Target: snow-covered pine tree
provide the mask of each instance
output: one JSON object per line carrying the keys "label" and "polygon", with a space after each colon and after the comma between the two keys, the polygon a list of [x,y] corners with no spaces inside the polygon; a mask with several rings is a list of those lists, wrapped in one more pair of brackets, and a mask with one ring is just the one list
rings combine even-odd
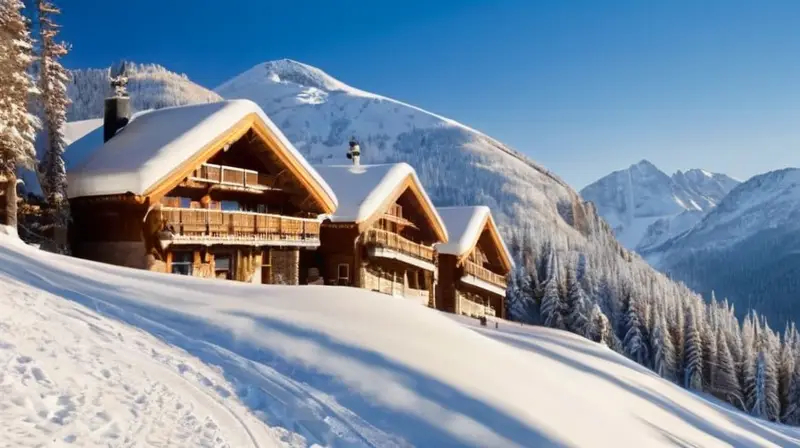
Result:
{"label": "snow-covered pine tree", "polygon": [[0,176],[6,178],[6,208],[3,214],[7,225],[17,228],[16,172],[18,163],[32,168],[35,160],[35,149],[34,145],[36,121],[35,117],[28,112],[28,99],[30,94],[36,92],[35,85],[27,70],[33,61],[31,39],[27,24],[22,12],[24,6],[21,0],[2,0],[0,4],[0,68],[0,133]]}
{"label": "snow-covered pine tree", "polygon": [[800,425],[800,337],[798,337],[796,328],[792,326],[793,333],[791,347],[795,361],[788,388],[787,399],[787,404],[782,417],[782,421],[787,424],[794,425]]}
{"label": "snow-covered pine tree", "polygon": [[700,323],[697,314],[697,306],[690,304],[687,308],[685,336],[683,384],[685,388],[698,391],[703,391],[703,349]]}
{"label": "snow-covered pine tree", "polygon": [[40,56],[39,85],[42,115],[42,137],[44,150],[42,159],[39,165],[39,175],[43,192],[48,203],[55,245],[58,252],[67,253],[66,230],[69,219],[69,210],[66,191],[67,183],[66,171],[63,155],[66,145],[63,133],[63,128],[66,121],[66,111],[69,104],[66,85],[69,81],[69,75],[59,61],[68,51],[67,45],[56,40],[59,28],[54,20],[54,16],[60,14],[60,10],[51,2],[46,0],[36,0],[38,16],[40,40]]}
{"label": "snow-covered pine tree", "polygon": [[651,306],[651,316],[650,321],[653,326],[651,333],[651,346],[653,350],[653,370],[660,376],[670,381],[675,381],[675,368],[674,349],[671,338],[667,329],[665,317],[659,306]]}
{"label": "snow-covered pine tree", "polygon": [[589,309],[588,302],[575,269],[568,269],[567,280],[568,288],[566,302],[566,326],[568,330],[585,337],[588,337],[589,331]]}
{"label": "snow-covered pine tree", "polygon": [[644,366],[648,366],[650,361],[650,354],[648,351],[648,346],[643,333],[643,319],[640,311],[642,304],[640,304],[638,296],[632,295],[627,298],[627,309],[625,315],[625,336],[622,342],[625,352],[631,359]]}
{"label": "snow-covered pine tree", "polygon": [[589,328],[590,332],[589,339],[608,346],[611,346],[611,330],[609,321],[606,315],[602,311],[599,305],[595,303],[591,310],[591,320]]}
{"label": "snow-covered pine tree", "polygon": [[780,355],[780,339],[778,335],[771,330],[764,317],[762,335],[766,339],[764,347],[767,354],[766,359],[766,392],[767,418],[771,421],[779,422],[781,412],[779,381],[779,369],[778,367]]}
{"label": "snow-covered pine tree", "polygon": [[747,411],[751,411],[756,405],[756,360],[757,354],[756,350],[757,336],[757,328],[758,322],[753,320],[752,314],[748,313],[745,317],[742,326],[742,360],[739,366],[739,378],[744,399],[744,403]]}
{"label": "snow-covered pine tree", "polygon": [[703,370],[705,387],[711,391],[715,390],[715,386],[714,382],[716,378],[715,371],[718,365],[717,354],[717,341],[716,328],[718,324],[718,303],[712,290],[711,301],[705,307],[701,307],[698,311],[700,317],[701,333],[703,344],[703,354],[704,366]]}
{"label": "snow-covered pine tree", "polygon": [[544,287],[544,295],[541,304],[541,314],[544,321],[544,325],[553,328],[566,329],[565,320],[565,314],[566,308],[560,293],[557,274],[553,274],[555,275],[547,280]]}
{"label": "snow-covered pine tree", "polygon": [[796,360],[795,361],[796,331],[794,324],[790,323],[785,329],[779,359],[778,368],[779,393],[781,412],[781,421],[786,423],[786,417],[790,410],[790,401],[792,377],[794,373]]}
{"label": "snow-covered pine tree", "polygon": [[679,297],[672,296],[665,304],[668,308],[669,316],[667,322],[668,330],[670,334],[675,353],[675,374],[679,381],[683,379],[684,365],[685,329],[685,322],[684,301]]}
{"label": "snow-covered pine tree", "polygon": [[726,340],[727,338],[722,326],[718,326],[716,334],[717,342],[717,365],[714,370],[713,387],[711,391],[718,398],[740,407],[743,405],[743,401],[739,382],[737,377],[735,364]]}

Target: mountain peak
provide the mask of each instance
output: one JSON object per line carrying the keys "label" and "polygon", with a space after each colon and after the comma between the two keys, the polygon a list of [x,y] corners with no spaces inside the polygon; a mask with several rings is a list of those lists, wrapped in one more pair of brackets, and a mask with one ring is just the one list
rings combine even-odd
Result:
{"label": "mountain peak", "polygon": [[649,169],[653,169],[658,170],[658,169],[653,163],[646,159],[641,160],[635,164],[631,165],[631,168]]}
{"label": "mountain peak", "polygon": [[356,89],[346,84],[331,76],[322,70],[307,64],[290,59],[280,59],[278,60],[268,61],[253,68],[258,69],[266,70],[268,76],[272,81],[296,84],[300,86],[311,87],[328,92],[335,91],[342,91],[350,93],[361,92]]}

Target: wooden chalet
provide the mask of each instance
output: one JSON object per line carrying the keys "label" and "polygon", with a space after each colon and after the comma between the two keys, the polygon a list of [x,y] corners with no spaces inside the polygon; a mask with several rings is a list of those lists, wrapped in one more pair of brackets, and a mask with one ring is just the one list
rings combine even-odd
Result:
{"label": "wooden chalet", "polygon": [[315,167],[334,191],[340,202],[337,211],[322,222],[321,245],[317,252],[307,254],[309,271],[320,275],[325,284],[352,286],[416,300],[425,305],[432,304],[434,299],[436,272],[435,244],[448,241],[446,229],[412,167],[404,163],[379,165],[331,166]]}
{"label": "wooden chalet", "polygon": [[[74,256],[120,265],[193,276],[225,278],[256,283],[298,284],[300,252],[317,248],[320,243],[320,216],[336,210],[336,198],[330,188],[254,102],[242,100],[215,103],[177,107],[148,112],[121,121],[122,127],[114,130],[115,120],[106,118],[103,131],[105,141],[87,153],[85,143],[75,142],[84,159],[68,172],[68,188],[72,217],[69,234]],[[85,139],[97,138],[94,132],[86,135]]]}
{"label": "wooden chalet", "polygon": [[505,318],[505,299],[507,284],[507,277],[513,268],[513,260],[500,235],[488,207],[482,206],[472,207],[441,207],[437,209],[447,227],[450,237],[450,242],[436,246],[438,261],[439,275],[436,298],[436,308],[444,311],[477,317],[490,316]]}

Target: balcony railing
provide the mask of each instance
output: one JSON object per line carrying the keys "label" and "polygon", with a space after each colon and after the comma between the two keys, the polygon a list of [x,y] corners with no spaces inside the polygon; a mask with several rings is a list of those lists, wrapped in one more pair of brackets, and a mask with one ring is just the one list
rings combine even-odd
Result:
{"label": "balcony railing", "polygon": [[249,241],[253,242],[264,241],[307,241],[311,242],[319,240],[320,224],[319,220],[283,216],[278,215],[238,211],[232,211],[209,209],[195,209],[171,207],[161,207],[161,215],[166,224],[173,234],[173,240],[189,239]]}
{"label": "balcony railing", "polygon": [[417,243],[403,237],[395,233],[379,229],[370,229],[365,236],[364,244],[391,249],[416,258],[429,262],[434,262],[434,251],[432,247]]}
{"label": "balcony railing", "polygon": [[257,171],[227,166],[205,163],[194,170],[190,178],[195,181],[261,190],[266,190],[272,188],[274,178],[270,176]]}
{"label": "balcony railing", "polygon": [[475,317],[489,316],[493,317],[496,316],[496,312],[492,307],[478,303],[474,302],[463,297],[459,296],[459,310],[460,314]]}
{"label": "balcony railing", "polygon": [[486,282],[505,288],[507,287],[507,281],[505,276],[493,272],[473,262],[468,261],[464,263],[464,275],[471,275]]}

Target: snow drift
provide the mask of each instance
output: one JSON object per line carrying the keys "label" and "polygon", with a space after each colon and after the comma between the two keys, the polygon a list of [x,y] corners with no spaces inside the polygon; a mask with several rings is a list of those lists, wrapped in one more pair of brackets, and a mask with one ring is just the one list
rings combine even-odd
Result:
{"label": "snow drift", "polygon": [[14,243],[12,237],[0,234],[0,419],[5,429],[4,441],[16,447],[68,442],[81,446],[350,446],[483,446],[800,446],[797,430],[762,422],[689,393],[599,345],[562,332],[501,322],[499,329],[478,327],[473,320],[452,317],[404,300],[351,288],[264,286],[151,273],[68,258]]}

